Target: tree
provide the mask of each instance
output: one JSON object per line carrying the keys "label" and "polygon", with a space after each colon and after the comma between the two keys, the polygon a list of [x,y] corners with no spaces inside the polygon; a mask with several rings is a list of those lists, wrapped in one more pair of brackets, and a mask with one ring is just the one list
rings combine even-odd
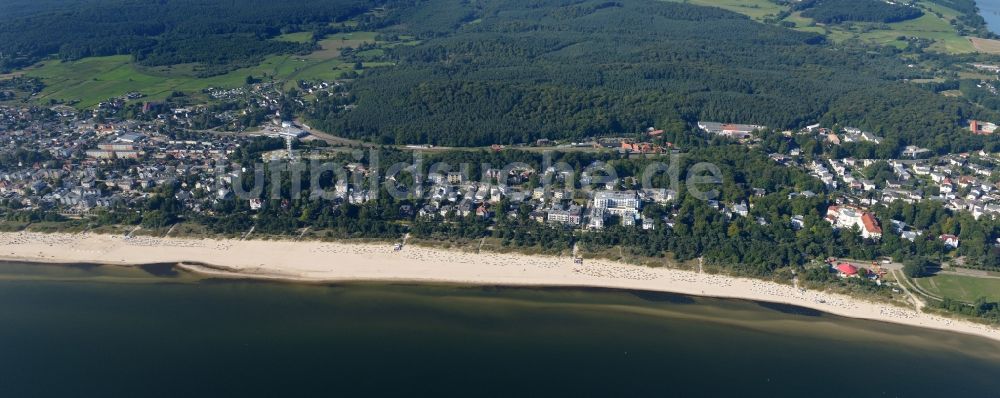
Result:
{"label": "tree", "polygon": [[904,263],[903,271],[906,276],[912,278],[919,278],[927,275],[927,270],[930,263],[928,260],[921,258],[916,258],[908,260]]}

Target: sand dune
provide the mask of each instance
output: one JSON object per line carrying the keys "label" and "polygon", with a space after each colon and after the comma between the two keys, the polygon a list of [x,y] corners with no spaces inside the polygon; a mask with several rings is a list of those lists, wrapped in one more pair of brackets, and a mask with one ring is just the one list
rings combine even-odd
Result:
{"label": "sand dune", "polygon": [[410,246],[397,251],[389,244],[153,238],[87,234],[44,234],[20,232],[16,233],[0,233],[0,261],[89,262],[109,264],[132,264],[178,262],[191,271],[215,275],[306,281],[404,281],[527,286],[571,286],[633,289],[774,302],[803,306],[843,316],[876,320],[965,333],[1000,340],[1000,329],[965,321],[955,320],[886,304],[869,302],[843,295],[801,290],[790,286],[758,280],[697,273],[689,271],[635,266],[607,261],[588,260],[583,264],[575,264],[571,258],[489,253],[478,254]]}

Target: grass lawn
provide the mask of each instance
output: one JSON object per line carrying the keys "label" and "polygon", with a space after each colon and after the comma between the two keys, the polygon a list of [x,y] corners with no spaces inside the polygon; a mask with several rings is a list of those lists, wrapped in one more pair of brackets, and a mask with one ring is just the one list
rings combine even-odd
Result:
{"label": "grass lawn", "polygon": [[322,49],[311,54],[308,56],[315,58],[327,59],[339,56],[341,49],[348,47],[355,48],[366,43],[376,43],[376,38],[377,32],[352,32],[350,33],[340,33],[331,35],[319,42]]}
{"label": "grass lawn", "polygon": [[824,29],[822,26],[810,26],[813,22],[813,20],[809,18],[801,16],[801,11],[797,11],[792,13],[782,21],[790,22],[794,23],[797,30],[808,31],[823,33]]}
{"label": "grass lawn", "polygon": [[275,40],[282,41],[286,41],[300,43],[305,43],[311,41],[313,37],[313,32],[297,32],[281,35],[273,39]]}
{"label": "grass lawn", "polygon": [[[796,30],[825,34],[832,42],[840,43],[849,40],[857,40],[902,48],[908,45],[906,41],[897,40],[899,36],[914,37],[935,40],[928,50],[939,52],[955,54],[976,52],[976,50],[966,37],[960,36],[954,28],[950,25],[950,21],[958,17],[959,12],[938,4],[924,0],[919,2],[925,9],[924,15],[912,20],[886,24],[862,23],[824,25],[815,25],[811,19],[801,16],[801,12],[794,12],[782,21],[794,23]],[[768,0],[666,0],[706,6],[713,6],[746,15],[756,20],[762,20],[769,16],[775,16],[786,8]]]}
{"label": "grass lawn", "polygon": [[664,0],[667,1],[673,1],[701,6],[719,7],[719,8],[742,14],[754,19],[759,20],[763,19],[768,16],[775,15],[786,8],[768,0]]}
{"label": "grass lawn", "polygon": [[[960,36],[949,23],[950,19],[946,13],[942,12],[944,18],[940,18],[933,14],[925,12],[921,17],[911,20],[887,24],[861,23],[855,23],[848,25],[811,26],[812,22],[809,18],[802,17],[799,13],[794,13],[784,20],[796,23],[796,30],[826,33],[830,40],[837,42],[842,42],[846,40],[859,40],[884,45],[895,46],[901,48],[907,45],[907,41],[897,40],[901,36],[928,39],[935,41],[930,45],[929,50],[938,52],[955,54],[976,52],[976,50],[966,37]],[[951,10],[951,14],[957,13]]]}
{"label": "grass lawn", "polygon": [[8,232],[19,231],[23,230],[24,228],[28,226],[28,222],[4,221],[0,221],[0,231]]}
{"label": "grass lawn", "polygon": [[58,232],[67,233],[76,233],[81,232],[87,229],[86,222],[78,220],[71,220],[63,222],[43,222],[33,223],[27,226],[26,230],[31,232],[50,233]]}
{"label": "grass lawn", "polygon": [[384,56],[385,52],[384,50],[377,48],[373,49],[365,50],[355,53],[355,54],[363,59],[372,59]]}
{"label": "grass lawn", "polygon": [[[196,65],[176,65],[165,67],[145,67],[133,64],[128,56],[93,57],[71,62],[46,61],[22,71],[26,75],[41,78],[47,87],[36,97],[41,103],[53,99],[68,101],[79,100],[78,107],[91,107],[104,100],[134,91],[146,94],[146,100],[162,100],[175,91],[196,92],[209,87],[238,87],[243,85],[247,76],[263,77],[267,76],[293,84],[298,80],[334,80],[353,67],[339,59],[341,49],[345,47],[356,47],[364,43],[375,43],[376,32],[355,32],[334,35],[319,42],[321,49],[307,55],[278,55],[266,57],[260,65],[235,70],[226,74],[204,78],[196,77],[195,71]],[[305,32],[278,36],[279,40],[309,40],[312,33]],[[364,63],[365,67],[384,66],[379,63]]]}
{"label": "grass lawn", "polygon": [[959,71],[958,75],[960,79],[968,79],[991,80],[996,79],[996,74],[990,74],[980,71]]}
{"label": "grass lawn", "polygon": [[932,277],[920,278],[914,280],[920,287],[929,292],[941,296],[968,302],[973,302],[980,297],[985,297],[991,301],[1000,301],[1000,279],[984,278],[979,278],[967,276],[949,275],[937,275]]}
{"label": "grass lawn", "polygon": [[920,1],[919,4],[925,8],[925,12],[929,11],[932,12],[939,13],[944,18],[948,21],[958,18],[962,14],[957,11],[942,5],[935,3],[931,1]]}
{"label": "grass lawn", "polygon": [[934,44],[929,47],[930,50],[946,53],[969,53],[977,51],[967,38],[959,35],[946,19],[939,18],[932,13],[926,13],[918,19],[889,24],[890,30],[871,30],[867,32],[858,33],[859,38],[877,43],[886,44],[900,43],[896,38],[900,36],[916,37],[934,40]]}
{"label": "grass lawn", "polygon": [[191,75],[191,66],[180,65],[170,68],[145,68],[132,64],[129,56],[111,56],[109,57],[95,57],[69,62],[52,61],[26,70],[25,75],[41,78],[47,86],[37,98],[41,101],[56,99],[67,101],[78,100],[81,107],[90,107],[104,100],[134,91],[143,92],[149,99],[156,100],[166,98],[172,91],[197,91],[209,87],[236,87],[244,84],[246,76],[251,75],[261,76],[266,72],[275,70],[275,66],[284,62],[283,57],[270,57],[257,67],[240,69],[226,74],[207,78],[198,78]]}
{"label": "grass lawn", "polygon": [[768,16],[776,15],[785,8],[769,0],[665,0],[685,3],[695,5],[716,7],[746,15],[757,20],[761,20]]}

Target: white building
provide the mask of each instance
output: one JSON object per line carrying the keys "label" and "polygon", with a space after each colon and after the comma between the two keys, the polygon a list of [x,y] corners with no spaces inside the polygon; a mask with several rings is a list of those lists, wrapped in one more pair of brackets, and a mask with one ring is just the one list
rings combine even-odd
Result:
{"label": "white building", "polygon": [[850,228],[857,226],[861,232],[862,237],[866,239],[881,239],[882,231],[874,215],[859,208],[851,206],[829,206],[827,213],[826,220],[832,224],[836,228]]}
{"label": "white building", "polygon": [[631,225],[628,220],[629,218],[633,222],[639,215],[640,201],[636,191],[600,191],[595,194],[593,201],[593,208],[603,209],[610,214],[622,217],[623,224],[627,225]]}
{"label": "white building", "polygon": [[582,221],[582,208],[575,205],[573,205],[566,209],[552,209],[547,212],[547,220],[549,223],[570,225],[575,226],[579,225]]}

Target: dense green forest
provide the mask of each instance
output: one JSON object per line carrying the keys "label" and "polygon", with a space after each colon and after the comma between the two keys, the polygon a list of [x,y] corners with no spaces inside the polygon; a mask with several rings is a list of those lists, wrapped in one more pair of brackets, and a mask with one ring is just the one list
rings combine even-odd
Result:
{"label": "dense green forest", "polygon": [[993,82],[983,82],[979,80],[971,79],[963,79],[958,82],[958,88],[961,92],[963,96],[971,101],[989,109],[1000,111],[1000,97],[990,85],[997,84]]}
{"label": "dense green forest", "polygon": [[0,8],[19,10],[9,14],[0,13],[0,71],[29,65],[52,53],[69,60],[92,56],[131,54],[137,62],[149,65],[165,65],[195,62],[219,66],[229,69],[259,62],[265,54],[305,50],[309,48],[289,43],[275,43],[267,40],[284,32],[325,29],[332,21],[341,21],[368,11],[378,3],[373,0],[348,0],[328,1],[302,0],[270,1],[258,0],[221,1],[175,0],[153,1],[127,0],[92,0],[82,1],[46,0],[39,3],[15,1]]}
{"label": "dense green forest", "polygon": [[351,87],[357,108],[345,111],[342,98],[332,98],[309,115],[315,125],[341,134],[388,143],[429,143],[447,145],[511,144],[539,139],[581,139],[588,136],[628,134],[650,126],[692,126],[696,120],[754,123],[779,128],[794,128],[817,122],[858,126],[902,144],[915,144],[942,151],[982,146],[981,138],[966,139],[958,126],[968,117],[992,118],[991,112],[900,81],[918,76],[895,56],[859,49],[830,47],[821,35],[794,31],[763,24],[724,10],[675,3],[639,0],[619,2],[543,0],[482,3],[431,0],[396,6],[387,18],[388,30],[425,38],[421,45],[392,48],[386,56],[397,66],[369,71]]}
{"label": "dense green forest", "polygon": [[[523,143],[539,139],[581,139],[594,136],[631,134],[653,125],[669,129],[674,134],[692,130],[697,120],[752,123],[784,129],[815,123],[850,125],[869,130],[902,146],[913,144],[944,153],[996,145],[991,137],[969,137],[960,130],[965,118],[998,119],[994,109],[973,106],[964,100],[941,96],[902,80],[925,77],[890,51],[830,46],[822,35],[758,23],[744,16],[715,8],[649,0],[517,0],[501,2],[442,0],[237,1],[232,2],[97,0],[70,3],[63,0],[46,0],[0,18],[0,70],[25,66],[54,53],[67,60],[97,55],[128,54],[139,64],[153,66],[194,63],[203,77],[258,63],[268,54],[311,51],[315,43],[295,43],[270,40],[278,34],[297,31],[330,32],[330,22],[354,18],[363,28],[389,35],[411,35],[420,39],[419,45],[385,48],[381,58],[395,66],[368,69],[350,87],[351,97],[332,96],[311,109],[307,117],[317,127],[348,136],[386,143],[427,143],[458,146]],[[959,7],[975,9],[967,0],[939,0]],[[840,0],[824,0],[808,10],[817,9]],[[837,9],[863,9],[846,4]]]}
{"label": "dense green forest", "polygon": [[17,18],[32,15],[38,13],[71,6],[81,6],[98,2],[103,0],[5,0],[0,3],[0,15],[3,18]]}
{"label": "dense green forest", "polygon": [[900,4],[891,4],[881,0],[807,0],[799,3],[797,8],[804,9],[802,15],[821,23],[838,23],[850,21],[875,22],[889,23],[918,18],[924,14],[920,9],[912,6]]}

